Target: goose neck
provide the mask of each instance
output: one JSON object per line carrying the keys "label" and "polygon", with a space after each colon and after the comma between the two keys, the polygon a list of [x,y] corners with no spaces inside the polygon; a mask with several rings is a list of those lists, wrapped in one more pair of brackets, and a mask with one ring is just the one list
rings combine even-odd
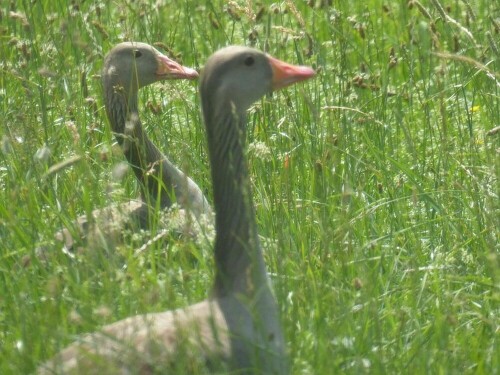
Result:
{"label": "goose neck", "polygon": [[[138,96],[137,91],[131,91],[127,94],[124,87],[119,85],[105,85],[105,103],[107,115],[111,126],[115,134],[120,145],[124,142],[124,138],[117,135],[123,135],[126,131],[127,123],[132,122],[137,124],[133,127],[140,129],[140,122],[138,114]],[[137,133],[137,129],[133,133]]]}
{"label": "goose neck", "polygon": [[248,294],[254,292],[256,287],[267,284],[264,263],[260,247],[256,226],[255,212],[253,204],[251,188],[245,154],[245,132],[246,116],[245,112],[229,111],[219,111],[213,118],[208,118],[209,124],[207,128],[214,194],[214,203],[216,214],[215,260],[217,269],[214,293],[219,296],[232,292]]}

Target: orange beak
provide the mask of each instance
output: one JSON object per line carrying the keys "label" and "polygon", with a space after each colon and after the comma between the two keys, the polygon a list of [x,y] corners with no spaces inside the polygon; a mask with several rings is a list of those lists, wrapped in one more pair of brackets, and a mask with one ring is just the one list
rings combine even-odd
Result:
{"label": "orange beak", "polygon": [[193,79],[198,78],[199,74],[196,70],[183,66],[172,60],[163,54],[160,54],[157,56],[158,66],[156,73],[158,76],[167,79]]}
{"label": "orange beak", "polygon": [[298,66],[292,65],[277,59],[270,56],[267,56],[271,65],[272,70],[273,74],[272,81],[272,86],[273,90],[277,90],[285,87],[297,82],[303,81],[308,79],[312,77],[316,74],[312,68],[304,66]]}

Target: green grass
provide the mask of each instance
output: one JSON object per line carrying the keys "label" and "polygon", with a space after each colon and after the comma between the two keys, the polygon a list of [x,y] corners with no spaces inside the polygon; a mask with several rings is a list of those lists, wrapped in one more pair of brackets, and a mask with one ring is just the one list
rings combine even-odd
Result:
{"label": "green grass", "polygon": [[[294,374],[424,374],[499,374],[500,278],[499,133],[488,135],[489,130],[500,125],[500,7],[489,0],[448,2],[442,14],[436,1],[334,1],[329,7],[326,1],[266,3],[245,8],[249,2],[238,1],[239,7],[211,1],[159,2],[148,0],[111,3],[44,0],[0,3],[0,141],[0,374],[28,373],[79,334],[130,315],[181,307],[205,298],[213,276],[211,249],[178,240],[155,243],[139,256],[133,252],[141,245],[135,237],[112,253],[93,251],[70,258],[52,243],[52,234],[81,214],[137,195],[138,189],[131,172],[118,182],[112,179],[114,167],[123,160],[105,118],[98,76],[104,54],[121,39],[162,43],[187,66],[201,67],[212,51],[229,44],[254,45],[283,60],[315,66],[319,73],[314,80],[276,93],[253,106],[249,120],[249,142],[264,144],[271,152],[248,152],[260,233],[276,242],[265,253],[281,309]],[[209,193],[211,186],[196,84],[176,81],[142,90],[142,118],[151,137]],[[78,155],[81,161],[47,176],[49,167]],[[40,262],[34,254],[40,243],[49,247],[49,262]]]}

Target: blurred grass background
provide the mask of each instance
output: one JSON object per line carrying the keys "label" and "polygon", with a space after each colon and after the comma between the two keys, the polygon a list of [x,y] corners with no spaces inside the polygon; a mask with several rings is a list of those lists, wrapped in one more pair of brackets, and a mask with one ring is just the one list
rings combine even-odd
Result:
{"label": "blurred grass background", "polygon": [[[137,196],[138,188],[131,172],[123,180],[115,178],[114,169],[124,160],[105,119],[99,76],[104,54],[120,41],[146,41],[188,66],[201,68],[211,52],[229,44],[252,45],[290,63],[312,65],[319,73],[315,79],[269,96],[252,107],[249,119],[249,158],[260,233],[274,243],[266,247],[266,257],[281,309],[294,374],[369,373],[496,374],[500,372],[499,238],[500,110],[500,6],[495,1],[280,1],[113,1],[3,1],[0,6],[0,186],[0,374],[28,373],[80,334],[133,314],[183,307],[206,297],[213,272],[210,248],[179,240],[154,243],[138,256],[139,240],[133,238],[113,254],[96,250],[70,257],[53,242],[53,233],[83,213]],[[196,83],[175,81],[141,90],[141,117],[154,141],[210,195],[211,185]],[[39,260],[34,251],[41,243],[50,250],[49,262]],[[74,158],[78,161],[51,174],[49,168]]]}

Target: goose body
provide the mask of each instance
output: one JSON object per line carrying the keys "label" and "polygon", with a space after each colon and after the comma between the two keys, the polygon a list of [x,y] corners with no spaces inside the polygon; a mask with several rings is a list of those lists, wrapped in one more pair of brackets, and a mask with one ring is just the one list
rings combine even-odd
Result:
{"label": "goose body", "polygon": [[197,304],[173,311],[135,316],[106,326],[99,332],[85,336],[82,340],[71,345],[44,366],[41,371],[54,370],[59,373],[88,373],[88,369],[95,369],[99,359],[104,359],[104,365],[114,366],[115,373],[152,373],[158,364],[164,373],[173,368],[173,373],[198,373],[229,371],[240,374],[288,374],[290,370],[278,309],[266,270],[257,232],[250,184],[245,156],[245,138],[246,112],[250,105],[268,92],[314,76],[311,68],[289,65],[252,48],[232,46],[220,50],[210,57],[203,71],[200,86],[203,115],[206,129],[211,166],[216,218],[215,261],[216,271],[214,284],[209,298]]}
{"label": "goose body", "polygon": [[106,110],[108,118],[118,142],[122,147],[126,157],[142,187],[143,195],[154,200],[159,197],[162,207],[167,207],[172,205],[174,199],[181,205],[187,207],[197,216],[210,210],[208,203],[198,186],[172,163],[162,153],[145,134],[138,113],[138,90],[143,87],[162,80],[183,79],[193,79],[198,77],[198,73],[194,70],[180,65],[147,44],[141,43],[125,43],[117,44],[106,56],[102,73],[102,78]]}
{"label": "goose body", "polygon": [[[84,238],[92,246],[112,247],[115,243],[120,242],[121,232],[128,227],[135,230],[148,228],[149,216],[159,198],[159,207],[163,209],[171,207],[174,202],[180,207],[187,210],[197,219],[202,215],[207,215],[211,221],[212,211],[202,191],[193,180],[172,163],[147,136],[140,121],[138,105],[138,92],[141,88],[159,81],[179,79],[194,79],[199,76],[195,70],[180,65],[148,44],[137,42],[125,42],[117,45],[106,55],[102,71],[102,81],[105,106],[108,119],[117,140],[121,146],[125,156],[140,183],[142,197],[119,205],[114,205],[93,211],[90,218],[85,215],[77,219],[70,228],[65,228],[56,233],[55,238],[62,243],[67,250],[73,249],[75,243]],[[71,232],[78,234],[75,239]]]}

